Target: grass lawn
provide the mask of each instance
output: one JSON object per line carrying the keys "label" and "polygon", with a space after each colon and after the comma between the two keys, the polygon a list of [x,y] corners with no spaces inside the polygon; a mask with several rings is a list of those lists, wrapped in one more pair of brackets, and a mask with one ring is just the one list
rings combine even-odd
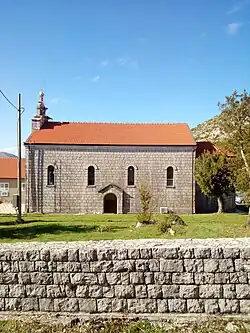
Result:
{"label": "grass lawn", "polygon": [[[31,214],[24,217],[25,223],[21,225],[15,224],[16,216],[0,216],[0,242],[41,241],[41,242],[56,241],[74,241],[93,240],[116,239],[160,238],[193,238],[246,237],[250,237],[250,229],[247,228],[247,215],[237,214],[217,214],[183,215],[181,216],[187,225],[181,231],[174,236],[167,234],[161,234],[157,229],[157,225],[149,225],[139,228],[135,228],[136,222],[136,215],[45,215],[37,215]],[[159,214],[157,218],[163,218]]]}

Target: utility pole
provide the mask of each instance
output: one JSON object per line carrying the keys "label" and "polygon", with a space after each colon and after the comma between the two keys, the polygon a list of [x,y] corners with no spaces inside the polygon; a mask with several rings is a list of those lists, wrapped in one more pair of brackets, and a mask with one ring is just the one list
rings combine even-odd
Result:
{"label": "utility pole", "polygon": [[22,111],[21,104],[21,95],[19,92],[18,97],[18,109],[17,107],[18,115],[18,133],[17,137],[18,145],[18,212],[17,223],[21,223],[23,222],[22,215],[22,165],[21,146],[21,139],[22,141],[21,134],[21,109]]}

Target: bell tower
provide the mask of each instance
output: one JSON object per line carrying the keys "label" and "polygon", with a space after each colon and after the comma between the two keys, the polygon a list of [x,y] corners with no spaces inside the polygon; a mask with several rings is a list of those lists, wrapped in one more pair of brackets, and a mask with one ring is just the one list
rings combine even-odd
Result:
{"label": "bell tower", "polygon": [[40,130],[44,124],[48,122],[49,119],[53,119],[46,115],[47,108],[44,103],[44,92],[41,90],[39,94],[39,99],[37,105],[37,112],[35,116],[33,117],[32,122],[32,132],[38,130]]}

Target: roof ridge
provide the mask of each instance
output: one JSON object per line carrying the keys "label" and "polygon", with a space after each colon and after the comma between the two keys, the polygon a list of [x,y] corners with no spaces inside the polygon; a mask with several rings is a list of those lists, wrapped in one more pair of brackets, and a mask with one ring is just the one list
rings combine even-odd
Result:
{"label": "roof ridge", "polygon": [[100,122],[82,121],[52,121],[54,122],[49,122],[48,124],[52,123],[71,124],[106,124],[113,125],[111,124],[126,125],[188,125],[188,123],[186,122],[169,123],[167,122],[155,122],[157,123],[149,122]]}

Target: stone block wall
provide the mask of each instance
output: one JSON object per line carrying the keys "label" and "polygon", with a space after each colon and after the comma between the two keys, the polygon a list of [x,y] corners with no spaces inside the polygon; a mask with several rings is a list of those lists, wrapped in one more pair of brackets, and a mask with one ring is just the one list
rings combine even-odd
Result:
{"label": "stone block wall", "polygon": [[221,240],[181,240],[175,241],[153,240],[84,242],[72,243],[31,243],[8,245],[2,245],[0,249],[0,311],[30,311],[104,313],[214,313],[250,313],[250,241],[246,239],[223,239]]}
{"label": "stone block wall", "polygon": [[[140,208],[140,202],[138,190],[140,184],[145,183],[149,186],[154,199],[155,212],[160,212],[160,207],[165,207],[178,213],[193,213],[195,208],[194,163],[195,156],[194,147],[178,147],[171,146],[167,147],[119,146],[78,146],[48,145],[32,145],[26,147],[27,173],[27,208],[29,212],[40,212],[49,213],[54,212],[99,214],[104,212],[104,198],[106,194],[111,193],[116,194],[118,213],[137,213]],[[55,166],[55,186],[47,186],[47,168],[50,164]],[[129,166],[135,166],[135,186],[127,186],[127,171]],[[167,187],[166,169],[171,165],[174,169],[174,187]],[[90,165],[95,166],[95,186],[89,186],[87,181],[88,169]],[[106,191],[101,190],[110,184],[114,184],[117,189],[111,188]]]}

